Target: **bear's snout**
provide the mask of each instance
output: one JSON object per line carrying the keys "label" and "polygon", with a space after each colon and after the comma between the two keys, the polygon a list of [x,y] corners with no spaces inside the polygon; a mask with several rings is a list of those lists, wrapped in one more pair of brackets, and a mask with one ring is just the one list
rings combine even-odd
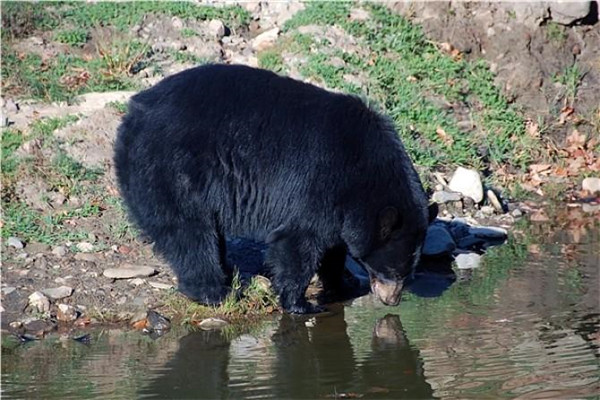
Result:
{"label": "bear's snout", "polygon": [[399,304],[401,297],[403,286],[403,281],[398,281],[384,280],[376,278],[371,278],[371,288],[373,293],[378,297],[380,301],[386,305],[391,306],[395,306]]}

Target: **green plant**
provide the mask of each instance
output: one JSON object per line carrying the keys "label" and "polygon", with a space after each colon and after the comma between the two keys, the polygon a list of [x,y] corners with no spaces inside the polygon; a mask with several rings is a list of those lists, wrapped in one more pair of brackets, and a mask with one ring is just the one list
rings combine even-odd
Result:
{"label": "green plant", "polygon": [[575,63],[565,69],[562,74],[554,75],[554,81],[559,83],[565,86],[566,93],[565,96],[565,101],[568,105],[572,106],[575,100],[578,88],[584,76],[584,74],[577,63]]}
{"label": "green plant", "polygon": [[185,27],[183,28],[182,28],[180,32],[182,37],[184,38],[195,37],[193,36],[198,36],[198,33],[194,30],[190,28]]}
{"label": "green plant", "polygon": [[565,27],[553,21],[549,21],[545,27],[546,37],[560,45],[564,43],[568,36],[567,32]]}
{"label": "green plant", "polygon": [[59,42],[67,44],[73,46],[82,46],[89,40],[90,36],[89,31],[86,29],[77,28],[75,29],[58,31],[54,36],[54,39]]}
{"label": "green plant", "polygon": [[260,67],[271,70],[275,72],[281,72],[285,69],[282,56],[279,52],[271,50],[265,50],[258,54],[258,63]]}

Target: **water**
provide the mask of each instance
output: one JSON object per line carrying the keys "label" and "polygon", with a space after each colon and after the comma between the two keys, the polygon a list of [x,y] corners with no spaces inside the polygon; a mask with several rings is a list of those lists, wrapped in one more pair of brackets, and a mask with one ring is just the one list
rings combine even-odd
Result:
{"label": "water", "polygon": [[439,297],[421,297],[408,293],[399,308],[384,307],[368,295],[349,304],[334,306],[330,314],[311,318],[283,315],[266,322],[258,332],[230,338],[218,332],[185,332],[175,330],[156,340],[135,332],[105,329],[92,332],[89,345],[57,337],[16,346],[3,336],[2,361],[2,397],[55,399],[80,398],[364,398],[416,398],[477,399],[598,398],[600,391],[600,292],[600,231],[597,224],[569,211],[550,225],[517,227],[511,242],[486,254],[484,265],[471,273],[459,273],[456,282]]}

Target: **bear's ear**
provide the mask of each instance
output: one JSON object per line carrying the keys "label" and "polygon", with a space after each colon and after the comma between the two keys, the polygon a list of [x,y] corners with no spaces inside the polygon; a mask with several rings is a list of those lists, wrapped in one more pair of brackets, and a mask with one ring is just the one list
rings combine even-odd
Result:
{"label": "bear's ear", "polygon": [[382,241],[387,240],[390,236],[392,232],[394,227],[397,223],[399,218],[398,210],[394,207],[389,206],[383,209],[379,214],[379,236]]}
{"label": "bear's ear", "polygon": [[429,224],[431,224],[436,218],[438,214],[439,209],[437,203],[433,203],[429,205],[428,210],[428,214]]}

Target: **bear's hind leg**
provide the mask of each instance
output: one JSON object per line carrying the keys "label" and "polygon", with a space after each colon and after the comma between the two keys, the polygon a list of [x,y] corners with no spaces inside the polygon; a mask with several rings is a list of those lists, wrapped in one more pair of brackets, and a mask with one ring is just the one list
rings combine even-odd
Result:
{"label": "bear's hind leg", "polygon": [[323,312],[323,308],[310,303],[306,300],[305,293],[312,277],[316,271],[320,255],[317,247],[308,239],[290,236],[291,237],[281,237],[274,242],[270,243],[266,255],[266,262],[271,269],[273,274],[272,285],[284,310],[290,313],[305,314]]}
{"label": "bear's hind leg", "polygon": [[177,276],[179,284],[179,291],[191,299],[200,303],[211,305],[218,305],[230,291],[227,285],[228,274],[224,267],[224,241],[214,228],[189,224],[185,226],[171,226],[162,228],[156,238],[156,248],[167,260]]}

